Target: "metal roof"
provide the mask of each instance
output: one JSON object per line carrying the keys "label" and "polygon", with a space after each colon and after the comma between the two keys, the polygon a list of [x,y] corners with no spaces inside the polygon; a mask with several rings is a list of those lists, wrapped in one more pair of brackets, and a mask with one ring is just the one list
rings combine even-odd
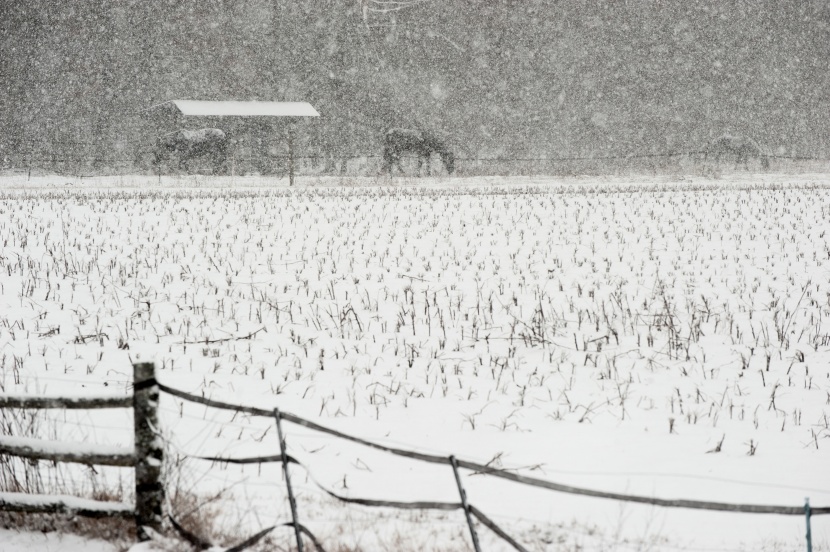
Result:
{"label": "metal roof", "polygon": [[320,114],[309,103],[303,102],[239,101],[209,101],[187,100],[172,100],[170,101],[184,116],[209,116],[220,117],[224,116],[243,117],[316,117]]}

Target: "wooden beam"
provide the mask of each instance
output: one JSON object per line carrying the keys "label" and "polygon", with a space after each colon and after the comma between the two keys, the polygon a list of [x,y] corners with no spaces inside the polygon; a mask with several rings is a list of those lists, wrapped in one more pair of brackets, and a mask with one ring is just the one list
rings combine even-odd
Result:
{"label": "wooden beam", "polygon": [[133,467],[135,463],[134,449],[128,448],[59,441],[51,441],[19,437],[0,436],[0,453],[25,458],[58,462],[67,462],[91,465],[101,465],[127,467]]}
{"label": "wooden beam", "polygon": [[134,506],[125,503],[100,501],[62,495],[34,495],[23,493],[12,493],[0,492],[0,511],[11,512],[38,513],[55,513],[95,518],[114,517],[130,518],[134,516]]}
{"label": "wooden beam", "polygon": [[49,397],[18,395],[10,395],[0,394],[0,408],[60,409],[88,409],[111,408],[131,408],[133,404],[132,396],[70,397]]}

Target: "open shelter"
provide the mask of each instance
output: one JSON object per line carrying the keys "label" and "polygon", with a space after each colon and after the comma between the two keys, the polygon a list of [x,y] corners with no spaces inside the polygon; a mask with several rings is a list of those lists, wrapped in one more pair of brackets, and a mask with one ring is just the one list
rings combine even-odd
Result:
{"label": "open shelter", "polygon": [[158,115],[153,116],[157,136],[176,130],[194,126],[220,128],[230,138],[231,171],[241,173],[252,169],[262,174],[273,172],[275,160],[283,156],[279,152],[283,143],[287,143],[288,174],[292,185],[294,173],[294,122],[301,118],[320,117],[313,105],[306,102],[171,100],[153,106],[148,110]]}

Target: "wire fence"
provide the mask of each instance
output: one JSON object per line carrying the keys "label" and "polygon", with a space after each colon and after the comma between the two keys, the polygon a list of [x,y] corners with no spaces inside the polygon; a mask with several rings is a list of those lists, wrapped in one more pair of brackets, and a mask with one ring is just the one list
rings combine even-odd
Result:
{"label": "wire fence", "polygon": [[[768,155],[769,167],[764,167],[759,159],[739,161],[732,156],[717,160],[707,157],[705,150],[663,152],[639,151],[620,153],[599,152],[541,155],[509,154],[469,154],[456,156],[456,174],[462,176],[502,175],[590,175],[635,173],[658,174],[707,174],[732,171],[773,172],[825,172],[830,170],[830,158],[817,155]],[[111,176],[130,174],[214,174],[214,168],[209,162],[196,160],[185,167],[172,163],[153,166],[152,150],[127,148],[118,153],[93,154],[95,144],[79,143],[69,145],[51,153],[40,151],[10,154],[0,158],[0,173],[33,175],[52,174],[71,177]],[[224,172],[229,174],[287,176],[292,168],[299,175],[372,176],[381,173],[383,161],[379,151],[325,151],[315,147],[300,148],[292,157],[285,153],[264,153],[258,148],[245,147],[232,151]],[[403,169],[406,175],[419,176],[416,157],[404,157]],[[437,157],[422,170],[428,174],[440,174],[443,170]]]}

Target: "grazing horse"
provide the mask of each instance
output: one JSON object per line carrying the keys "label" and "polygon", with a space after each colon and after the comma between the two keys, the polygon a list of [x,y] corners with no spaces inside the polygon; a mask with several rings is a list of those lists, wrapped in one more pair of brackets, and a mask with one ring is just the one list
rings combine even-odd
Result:
{"label": "grazing horse", "polygon": [[161,137],[157,141],[154,153],[154,164],[157,168],[162,162],[168,160],[174,155],[178,156],[179,168],[186,171],[188,162],[194,159],[207,157],[212,165],[214,172],[220,173],[225,172],[227,164],[227,137],[221,129],[211,128],[204,128],[196,130],[179,130]]}
{"label": "grazing horse", "polygon": [[416,155],[418,160],[417,174],[420,175],[422,165],[426,162],[428,172],[432,153],[439,154],[444,166],[449,174],[453,173],[455,160],[454,154],[448,149],[445,143],[431,133],[422,131],[397,128],[393,128],[386,133],[384,139],[382,172],[392,173],[392,169],[396,165],[401,172],[405,173],[401,164],[401,156],[406,153],[412,153]]}
{"label": "grazing horse", "polygon": [[722,156],[735,156],[736,167],[742,163],[747,170],[750,159],[759,159],[764,170],[769,168],[769,158],[758,143],[750,138],[742,136],[734,136],[727,134],[712,141],[707,147],[705,154],[706,160],[710,155],[714,155],[714,161],[719,162]]}

